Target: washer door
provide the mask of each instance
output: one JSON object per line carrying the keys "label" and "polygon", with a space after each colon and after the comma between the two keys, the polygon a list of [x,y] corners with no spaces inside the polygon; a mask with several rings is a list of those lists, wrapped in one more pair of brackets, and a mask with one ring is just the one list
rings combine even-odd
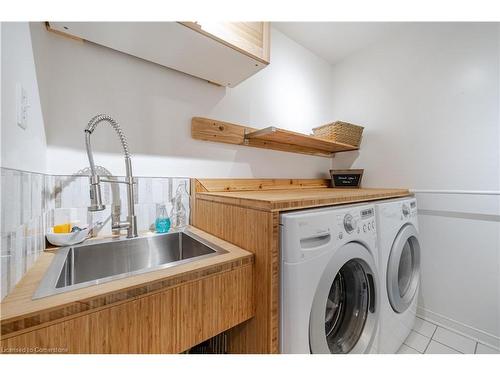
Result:
{"label": "washer door", "polygon": [[375,336],[378,317],[378,292],[377,277],[374,259],[368,249],[359,243],[351,242],[337,250],[325,269],[315,294],[311,311],[309,329],[309,337],[311,353],[362,353],[369,352]]}
{"label": "washer door", "polygon": [[416,296],[418,288],[420,276],[420,247],[416,228],[412,224],[408,224],[402,227],[395,239],[389,257],[387,268],[387,291],[389,300],[392,307],[395,312],[401,313],[407,310]]}

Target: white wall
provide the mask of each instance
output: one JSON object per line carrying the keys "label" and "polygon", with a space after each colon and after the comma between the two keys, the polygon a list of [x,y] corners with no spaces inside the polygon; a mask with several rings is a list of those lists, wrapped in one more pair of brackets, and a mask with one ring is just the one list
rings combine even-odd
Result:
{"label": "white wall", "polygon": [[[500,190],[499,168],[499,33],[496,24],[419,24],[407,25],[396,35],[345,59],[333,67],[333,117],[365,125],[365,134],[359,155],[340,154],[334,157],[334,168],[365,168],[365,186],[401,186],[416,189],[449,190]],[[500,345],[500,225],[499,195],[416,194],[419,202],[422,250],[422,283],[420,303],[421,314],[487,342]]]}
{"label": "white wall", "polygon": [[419,304],[419,314],[500,348],[500,195],[466,194],[417,194],[422,251],[421,266],[421,290]]}
{"label": "white wall", "polygon": [[[24,23],[1,22],[1,46],[2,50],[1,57],[1,100],[2,104],[1,119],[1,152],[2,156],[1,165],[6,167],[39,172],[45,172],[46,166],[46,140],[33,55],[29,25]],[[21,83],[27,92],[30,106],[28,113],[28,125],[26,131],[17,126],[16,113],[16,83]]]}
{"label": "white wall", "polygon": [[[186,75],[94,44],[77,42],[46,31],[42,24],[36,23],[31,26],[47,134],[48,152],[48,172],[53,173],[71,173],[87,165],[84,149],[83,129],[90,118],[97,113],[108,113],[120,122],[129,140],[136,175],[165,176],[177,175],[203,177],[314,177],[327,176],[331,163],[330,159],[192,140],[190,136],[190,121],[192,116],[201,116],[249,125],[257,128],[275,125],[297,131],[310,132],[313,127],[331,121],[331,66],[327,63],[276,30],[272,30],[271,65],[233,89],[225,89]],[[93,136],[96,162],[119,174],[124,173],[118,140],[110,128],[102,127]]]}
{"label": "white wall", "polygon": [[[388,186],[402,185],[420,189],[434,188],[453,189],[498,190],[499,186],[498,175],[494,172],[499,170],[498,151],[499,142],[498,111],[498,35],[495,24],[424,24],[416,26],[406,26],[396,37],[382,42],[335,65],[333,75],[333,102],[334,118],[346,119],[366,125],[366,132],[359,156],[352,165],[366,167],[366,183],[371,185],[382,182]],[[340,154],[335,157],[335,166],[351,165],[353,155]]]}

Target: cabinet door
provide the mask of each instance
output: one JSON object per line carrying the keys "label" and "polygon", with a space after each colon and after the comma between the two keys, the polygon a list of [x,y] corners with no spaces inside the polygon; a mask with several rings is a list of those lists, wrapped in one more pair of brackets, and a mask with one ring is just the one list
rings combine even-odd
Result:
{"label": "cabinet door", "polygon": [[90,352],[95,353],[177,353],[182,352],[254,316],[253,295],[253,266],[246,266],[235,270],[210,277],[174,288],[91,314],[90,318],[91,336]]}
{"label": "cabinet door", "polygon": [[164,292],[142,298],[90,314],[90,349],[91,353],[106,354],[111,353],[115,354],[136,353],[161,353],[160,340],[160,328],[161,324],[160,313],[160,305],[163,297],[172,291]]}

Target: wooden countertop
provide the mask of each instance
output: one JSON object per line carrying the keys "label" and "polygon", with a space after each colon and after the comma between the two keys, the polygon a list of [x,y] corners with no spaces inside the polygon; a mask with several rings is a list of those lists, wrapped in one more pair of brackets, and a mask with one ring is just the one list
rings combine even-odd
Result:
{"label": "wooden countertop", "polygon": [[398,189],[364,188],[356,189],[336,188],[318,187],[320,188],[287,189],[235,191],[197,192],[195,197],[198,199],[218,202],[268,211],[282,211],[324,206],[335,205],[402,197],[411,195],[408,189]]}
{"label": "wooden countertop", "polygon": [[2,329],[2,339],[9,337],[13,333],[34,329],[60,319],[84,313],[117,303],[121,303],[171,286],[189,282],[217,273],[224,272],[253,262],[253,254],[196,228],[191,226],[187,228],[195,234],[227,251],[226,253],[164,269],[124,278],[35,300],[32,297],[56,253],[47,252],[43,253],[14,289],[0,304],[0,318]]}

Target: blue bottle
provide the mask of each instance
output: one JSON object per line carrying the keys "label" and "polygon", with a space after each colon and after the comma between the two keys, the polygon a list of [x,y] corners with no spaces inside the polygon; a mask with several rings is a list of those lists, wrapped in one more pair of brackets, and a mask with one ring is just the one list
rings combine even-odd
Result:
{"label": "blue bottle", "polygon": [[155,223],[155,229],[157,233],[166,233],[170,230],[171,222],[170,224],[170,219],[168,216],[165,204],[159,204],[161,205],[157,205],[157,211]]}

